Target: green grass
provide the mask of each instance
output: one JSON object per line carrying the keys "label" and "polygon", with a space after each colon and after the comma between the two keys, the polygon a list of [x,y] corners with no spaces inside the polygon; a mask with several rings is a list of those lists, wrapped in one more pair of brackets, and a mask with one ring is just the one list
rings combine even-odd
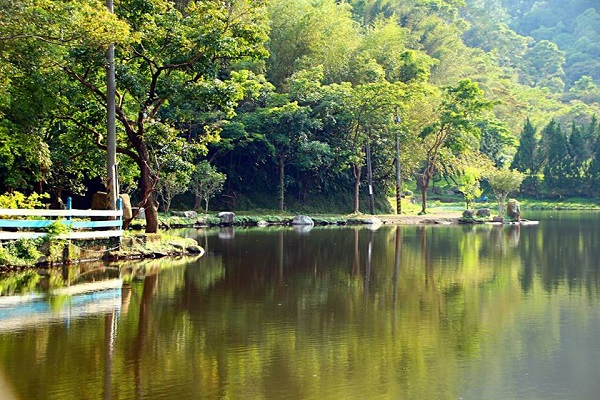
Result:
{"label": "green grass", "polygon": [[587,198],[568,198],[570,199],[556,200],[518,199],[521,207],[528,209],[543,210],[554,210],[558,209],[571,210],[600,210],[600,206],[596,200]]}

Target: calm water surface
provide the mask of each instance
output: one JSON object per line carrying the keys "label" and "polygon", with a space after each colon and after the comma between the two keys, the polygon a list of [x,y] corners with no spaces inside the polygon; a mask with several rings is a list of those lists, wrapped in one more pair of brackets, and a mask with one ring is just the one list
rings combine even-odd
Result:
{"label": "calm water surface", "polygon": [[197,239],[208,251],[201,259],[168,260],[118,265],[121,275],[133,278],[120,289],[69,296],[64,294],[14,305],[14,298],[0,303],[0,398],[37,399],[596,399],[600,398],[600,213],[528,213],[527,218],[541,220],[539,226],[384,226],[375,231],[364,228],[314,228],[306,233],[287,228],[180,231]]}

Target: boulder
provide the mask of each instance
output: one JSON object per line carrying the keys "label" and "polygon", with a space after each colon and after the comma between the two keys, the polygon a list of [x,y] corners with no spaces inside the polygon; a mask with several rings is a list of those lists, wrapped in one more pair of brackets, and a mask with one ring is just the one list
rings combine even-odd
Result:
{"label": "boulder", "polygon": [[136,207],[132,209],[134,210],[132,211],[137,212],[135,219],[145,220],[145,209]]}
{"label": "boulder", "polygon": [[507,203],[506,212],[507,217],[514,220],[520,220],[520,209],[519,202],[515,199],[509,199]]}
{"label": "boulder", "polygon": [[468,210],[464,210],[462,214],[463,218],[468,219],[473,219],[475,214],[474,210],[470,209],[466,209]]}
{"label": "boulder", "polygon": [[292,225],[314,225],[314,221],[309,217],[305,215],[297,215],[292,219],[291,224]]}
{"label": "boulder", "polygon": [[234,223],[235,221],[235,213],[231,212],[220,212],[218,215],[221,221],[220,223],[223,225],[230,225]]}
{"label": "boulder", "polygon": [[481,208],[476,211],[476,215],[477,217],[486,218],[491,216],[491,213],[489,208]]}
{"label": "boulder", "polygon": [[184,217],[187,218],[194,219],[198,217],[198,213],[197,212],[192,210],[187,210],[189,211],[184,211]]}
{"label": "boulder", "polygon": [[378,226],[383,224],[383,223],[380,218],[375,217],[371,217],[364,220],[364,222],[365,224]]}
{"label": "boulder", "polygon": [[109,209],[108,198],[108,196],[106,192],[97,192],[92,196],[92,200],[91,209],[96,210],[105,210]]}
{"label": "boulder", "polygon": [[129,220],[133,219],[133,213],[132,209],[130,196],[127,194],[122,194],[118,197],[120,197],[122,201],[123,215],[123,219],[125,220]]}
{"label": "boulder", "polygon": [[[107,192],[96,192],[92,197],[92,202],[91,209],[96,210],[109,210],[109,198]],[[124,225],[127,226],[129,222],[133,219],[133,210],[131,204],[130,196],[127,194],[120,194],[119,197],[122,202],[123,215]]]}
{"label": "boulder", "polygon": [[257,222],[257,226],[260,227],[266,227],[270,224],[268,222],[264,220],[261,220]]}
{"label": "boulder", "polygon": [[199,216],[198,215],[196,211],[172,211],[171,214],[175,216],[183,217],[184,218],[195,219]]}

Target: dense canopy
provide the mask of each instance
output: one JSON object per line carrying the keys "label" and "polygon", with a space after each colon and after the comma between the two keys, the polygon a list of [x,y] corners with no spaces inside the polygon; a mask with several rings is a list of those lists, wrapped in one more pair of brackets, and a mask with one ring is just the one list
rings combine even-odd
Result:
{"label": "dense canopy", "polygon": [[451,0],[223,0],[114,0],[114,15],[102,0],[0,0],[0,192],[49,192],[55,200],[74,194],[84,204],[105,178],[106,120],[106,49],[115,44],[117,132],[121,191],[129,192],[146,213],[149,231],[156,230],[156,199],[161,199],[160,208],[199,206],[198,195],[216,209],[272,208],[362,213],[372,192],[378,210],[387,212],[395,184],[395,157],[401,167],[404,188],[421,189],[423,213],[430,187],[442,178],[462,193],[498,170],[511,167],[525,174],[522,192],[533,196],[596,196],[600,173],[600,133],[596,116],[600,110],[600,11],[595,1]]}

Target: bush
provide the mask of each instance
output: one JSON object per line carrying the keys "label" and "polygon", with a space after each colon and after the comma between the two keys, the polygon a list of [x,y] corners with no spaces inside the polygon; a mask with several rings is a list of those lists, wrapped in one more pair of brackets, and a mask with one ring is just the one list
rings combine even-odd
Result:
{"label": "bush", "polygon": [[38,208],[43,206],[42,200],[50,197],[48,193],[40,194],[34,193],[28,196],[26,196],[22,193],[16,191],[14,192],[0,195],[0,208],[13,209],[31,209]]}
{"label": "bush", "polygon": [[16,266],[33,264],[39,260],[43,255],[38,249],[42,242],[40,239],[19,239],[19,240],[8,242],[0,246],[0,264],[5,265],[12,265]]}

